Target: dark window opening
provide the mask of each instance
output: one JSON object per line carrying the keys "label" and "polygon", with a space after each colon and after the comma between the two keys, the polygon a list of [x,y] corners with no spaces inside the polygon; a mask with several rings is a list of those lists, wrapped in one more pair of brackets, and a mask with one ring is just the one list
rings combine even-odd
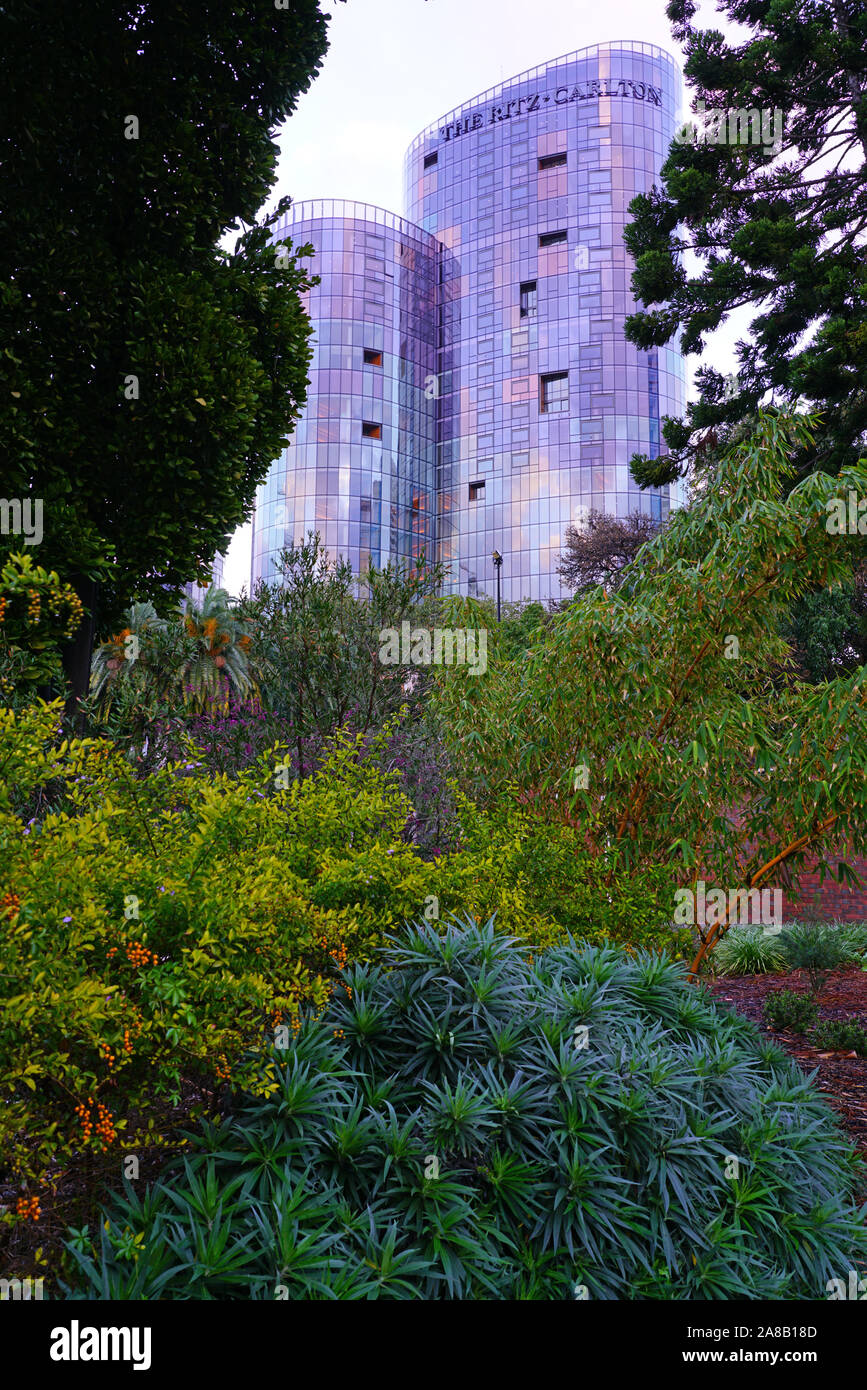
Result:
{"label": "dark window opening", "polygon": [[538,164],[539,170],[561,167],[567,165],[567,152],[562,152],[544,156],[539,158]]}
{"label": "dark window opening", "polygon": [[469,484],[469,501],[474,502],[479,500],[483,497],[485,488],[485,481],[481,480]]}
{"label": "dark window opening", "polygon": [[383,356],[381,351],[369,349],[364,349],[364,363],[371,365],[382,366]]}
{"label": "dark window opening", "polygon": [[364,438],[377,439],[381,439],[381,424],[370,422],[362,422],[362,435]]}
{"label": "dark window opening", "polygon": [[438,164],[438,151],[425,156],[424,161],[424,168],[426,169]]}
{"label": "dark window opening", "polygon": [[520,285],[520,317],[535,316],[537,311],[537,281],[525,282]]}
{"label": "dark window opening", "polygon": [[567,230],[544,233],[539,235],[539,247],[545,247],[567,242]]}
{"label": "dark window opening", "polygon": [[568,410],[569,401],[568,382],[568,372],[543,375],[540,379],[541,388],[540,393],[540,410],[545,413],[559,412]]}

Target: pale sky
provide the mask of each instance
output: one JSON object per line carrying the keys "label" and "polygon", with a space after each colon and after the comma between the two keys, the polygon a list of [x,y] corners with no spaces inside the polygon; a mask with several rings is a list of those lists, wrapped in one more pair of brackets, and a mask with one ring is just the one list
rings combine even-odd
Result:
{"label": "pale sky", "polygon": [[[320,73],[279,136],[281,152],[277,183],[268,207],[287,194],[296,202],[323,197],[354,199],[403,213],[403,156],[408,145],[424,127],[469,98],[522,71],[588,45],[626,39],[656,43],[682,61],[682,54],[672,40],[663,0],[455,0],[323,0],[322,10],[330,16],[330,45]],[[249,585],[251,526],[237,531],[227,557],[223,582],[232,594]],[[734,32],[710,0],[703,0],[693,23]],[[714,354],[713,365],[725,372],[736,366],[731,346],[736,335],[727,333]]]}

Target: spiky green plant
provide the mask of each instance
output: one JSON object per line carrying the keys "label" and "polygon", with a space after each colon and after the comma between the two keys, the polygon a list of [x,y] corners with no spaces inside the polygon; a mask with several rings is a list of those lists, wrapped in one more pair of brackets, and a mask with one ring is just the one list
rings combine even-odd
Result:
{"label": "spiky green plant", "polygon": [[851,957],[851,952],[837,928],[823,923],[806,922],[793,925],[784,935],[783,945],[790,968],[794,970],[803,969],[807,972],[811,991],[815,997],[820,993],[831,971],[845,964]]}
{"label": "spiky green plant", "polygon": [[860,1172],[852,1150],[813,1084],[751,1025],[685,982],[684,970],[663,957],[572,944],[543,951],[531,964],[522,946],[485,927],[417,926],[376,965],[349,968],[328,1013],[262,1062],[260,1094],[238,1096],[234,1112],[199,1135],[187,1156],[147,1190],[116,1197],[98,1224],[98,1241],[76,1231],[68,1247],[78,1267],[74,1298],[361,1299],[815,1299],[867,1254],[863,1220],[851,1197]]}
{"label": "spiky green plant", "polygon": [[720,943],[712,959],[717,971],[722,974],[770,973],[783,970],[788,966],[786,956],[777,936],[765,933],[762,929],[749,926],[732,927]]}

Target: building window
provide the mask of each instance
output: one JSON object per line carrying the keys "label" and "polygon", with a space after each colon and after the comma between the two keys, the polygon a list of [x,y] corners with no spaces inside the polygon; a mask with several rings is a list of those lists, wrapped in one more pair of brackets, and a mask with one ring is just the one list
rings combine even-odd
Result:
{"label": "building window", "polygon": [[562,152],[540,157],[538,163],[539,170],[544,170],[564,166],[567,164],[567,152]]}
{"label": "building window", "polygon": [[545,233],[539,235],[539,247],[545,247],[565,243],[567,240],[567,231],[564,230]]}
{"label": "building window", "polygon": [[520,285],[520,313],[521,317],[528,317],[535,316],[537,312],[537,281],[525,282]]}
{"label": "building window", "polygon": [[381,439],[382,435],[381,431],[382,429],[381,424],[372,422],[362,422],[362,434],[363,438],[376,439]]}
{"label": "building window", "polygon": [[368,365],[382,366],[383,357],[381,351],[370,349],[364,349],[364,363]]}
{"label": "building window", "polygon": [[426,169],[438,164],[438,152],[434,152],[425,156],[424,161],[424,168]]}
{"label": "building window", "polygon": [[472,502],[483,500],[485,488],[485,480],[481,480],[469,483],[469,501]]}
{"label": "building window", "polygon": [[540,393],[540,410],[544,413],[562,412],[568,410],[569,403],[568,382],[568,372],[557,373],[542,375],[540,379],[541,388]]}

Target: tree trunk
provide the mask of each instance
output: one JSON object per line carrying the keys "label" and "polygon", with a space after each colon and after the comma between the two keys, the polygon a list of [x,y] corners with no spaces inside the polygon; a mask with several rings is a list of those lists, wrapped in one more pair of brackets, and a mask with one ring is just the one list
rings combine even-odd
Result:
{"label": "tree trunk", "polygon": [[67,694],[65,712],[75,723],[76,732],[81,733],[83,729],[83,720],[79,708],[80,701],[86,696],[89,688],[91,662],[96,630],[99,589],[98,582],[84,575],[73,575],[70,582],[84,605],[85,615],[72,640],[64,645],[61,652],[64,671],[67,681],[71,687]]}

